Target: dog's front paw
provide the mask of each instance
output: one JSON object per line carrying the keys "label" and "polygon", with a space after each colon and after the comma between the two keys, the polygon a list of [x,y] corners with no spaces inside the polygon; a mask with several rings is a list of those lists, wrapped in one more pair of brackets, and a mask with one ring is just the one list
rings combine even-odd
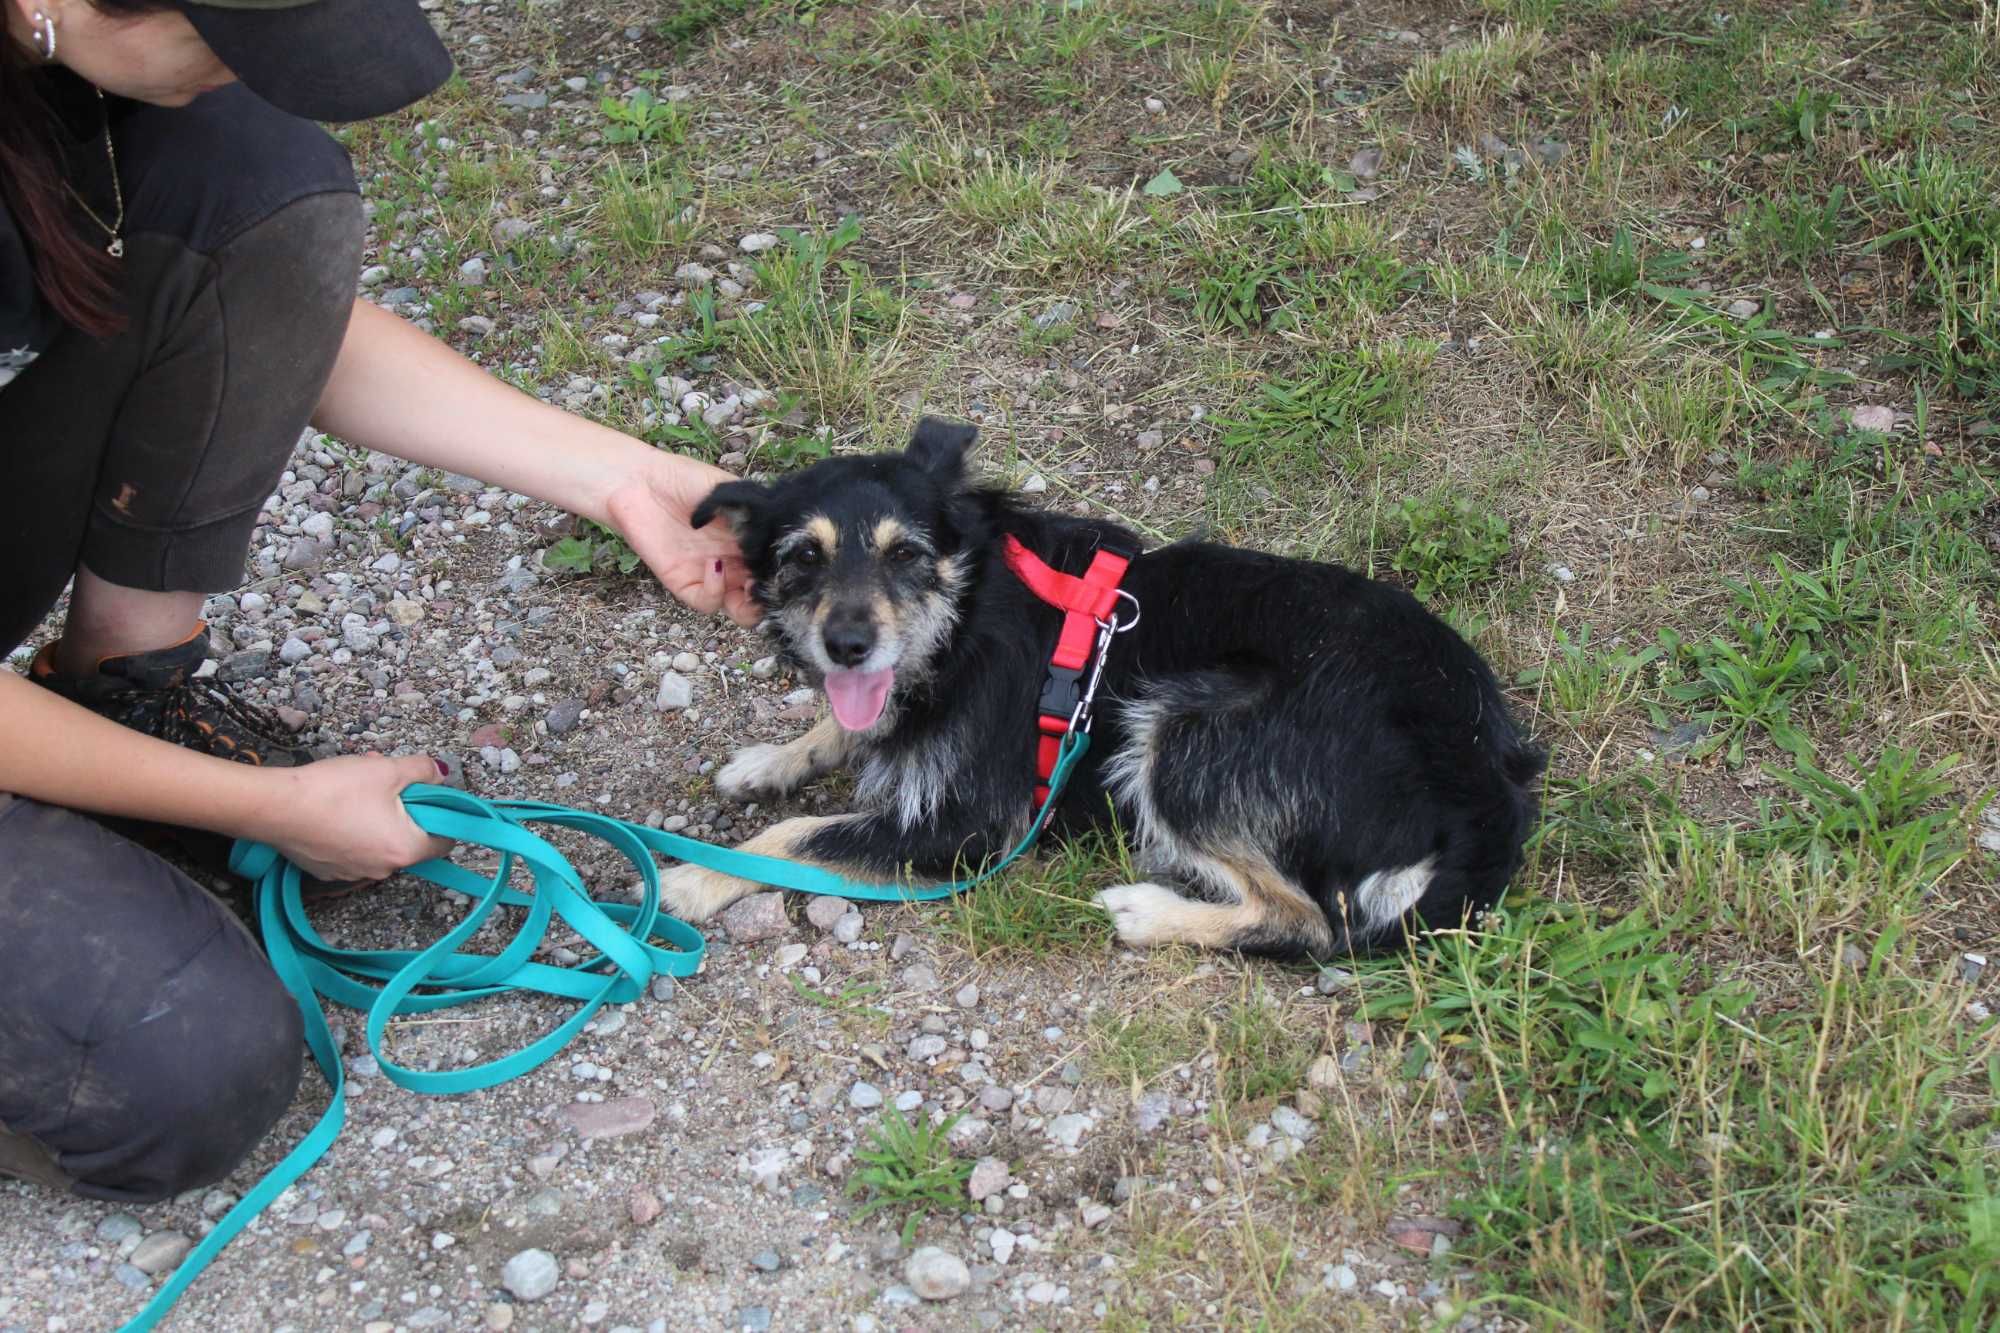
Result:
{"label": "dog's front paw", "polygon": [[1097,893],[1092,901],[1110,916],[1113,927],[1121,942],[1136,948],[1150,947],[1180,938],[1172,929],[1173,916],[1187,905],[1182,896],[1157,884],[1141,882],[1114,887]]}
{"label": "dog's front paw", "polygon": [[758,886],[748,881],[684,863],[662,875],[660,895],[663,906],[672,916],[690,924],[702,923],[737,899],[757,890]]}
{"label": "dog's front paw", "polygon": [[811,776],[802,770],[787,746],[771,744],[758,744],[738,751],[719,772],[716,779],[717,788],[725,796],[734,800],[771,798],[789,794]]}

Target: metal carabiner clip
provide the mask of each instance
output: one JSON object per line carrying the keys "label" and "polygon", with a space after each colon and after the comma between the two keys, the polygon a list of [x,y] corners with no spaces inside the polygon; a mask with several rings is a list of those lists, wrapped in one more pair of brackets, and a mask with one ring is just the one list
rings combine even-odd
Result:
{"label": "metal carabiner clip", "polygon": [[1087,733],[1090,729],[1092,705],[1107,661],[1109,648],[1114,636],[1130,629],[1138,623],[1140,615],[1139,603],[1135,597],[1120,588],[1116,596],[1132,605],[1133,615],[1129,621],[1121,622],[1117,618],[1115,605],[1110,619],[1096,621],[1099,631],[1094,651],[1090,675],[1071,721],[1071,730],[1080,728]]}

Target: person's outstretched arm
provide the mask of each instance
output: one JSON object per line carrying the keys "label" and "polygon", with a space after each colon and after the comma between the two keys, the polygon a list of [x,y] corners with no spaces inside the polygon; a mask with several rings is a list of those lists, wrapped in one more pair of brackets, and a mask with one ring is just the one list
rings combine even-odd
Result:
{"label": "person's outstretched arm", "polygon": [[405,813],[398,794],[414,782],[438,780],[440,770],[430,757],[347,756],[289,769],[267,769],[197,753],[113,723],[6,670],[0,674],[0,791],[80,811],[159,822],[269,843],[309,873],[330,881],[377,880],[449,850],[449,843],[425,834]]}
{"label": "person's outstretched arm", "polygon": [[419,464],[471,476],[548,502],[616,530],[674,596],[698,611],[724,610],[741,624],[756,623],[741,557],[724,524],[696,531],[687,523],[690,512],[711,489],[731,475],[698,461],[664,451],[519,392],[413,325],[365,301],[357,301],[341,351],[314,418],[314,426],[349,442]]}

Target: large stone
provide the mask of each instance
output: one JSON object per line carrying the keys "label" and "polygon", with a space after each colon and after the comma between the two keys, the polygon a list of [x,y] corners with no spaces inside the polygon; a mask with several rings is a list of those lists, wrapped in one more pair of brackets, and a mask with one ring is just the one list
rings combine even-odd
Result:
{"label": "large stone", "polygon": [[968,1193],[972,1202],[982,1202],[987,1198],[1004,1190],[1011,1180],[1011,1173],[1005,1161],[994,1156],[978,1159],[968,1179]]}
{"label": "large stone", "polygon": [[192,1248],[193,1243],[187,1236],[175,1231],[159,1231],[148,1236],[138,1244],[129,1257],[129,1262],[145,1274],[156,1275],[175,1269]]}
{"label": "large stone", "polygon": [[550,709],[546,717],[546,723],[551,735],[563,735],[575,729],[585,706],[583,699],[571,698],[559,702]]}
{"label": "large stone", "polygon": [[730,939],[737,943],[752,943],[783,935],[791,929],[784,908],[783,894],[772,892],[755,894],[737,901],[722,913],[720,923]]}
{"label": "large stone", "polygon": [[142,1224],[137,1219],[126,1213],[114,1213],[101,1220],[96,1229],[96,1237],[107,1244],[116,1245],[143,1234]]}
{"label": "large stone", "polygon": [[1308,1141],[1316,1134],[1317,1127],[1309,1120],[1294,1108],[1280,1105],[1273,1111],[1270,1121],[1275,1130],[1303,1142]]}
{"label": "large stone", "polygon": [[585,1140],[620,1137],[643,1131],[653,1123],[657,1111],[651,1101],[642,1095],[600,1102],[586,1102],[574,1103],[564,1108],[560,1117]]}
{"label": "large stone", "polygon": [[906,1264],[904,1281],[919,1296],[928,1301],[941,1301],[955,1298],[965,1293],[971,1285],[970,1269],[962,1260],[935,1246],[926,1246],[914,1252]]}
{"label": "large stone", "polygon": [[847,900],[837,896],[824,895],[813,897],[807,906],[806,915],[809,922],[819,930],[830,932],[841,917],[853,908]]}
{"label": "large stone", "polygon": [[1047,1131],[1050,1137],[1062,1147],[1074,1150],[1091,1125],[1091,1120],[1087,1115],[1072,1113],[1058,1116],[1048,1124]]}
{"label": "large stone", "polygon": [[655,706],[658,711],[674,711],[688,708],[693,703],[693,689],[691,683],[677,672],[669,671],[662,675],[656,695]]}
{"label": "large stone", "polygon": [[659,1198],[650,1190],[642,1186],[633,1189],[628,1196],[628,1213],[635,1226],[645,1226],[657,1219],[663,1211],[663,1206]]}
{"label": "large stone", "polygon": [[284,570],[295,572],[310,572],[318,569],[325,559],[331,546],[303,536],[294,540],[282,560]]}
{"label": "large stone", "polygon": [[549,1252],[538,1249],[528,1249],[517,1254],[507,1262],[502,1273],[502,1285],[520,1301],[529,1302],[539,1301],[553,1292],[558,1282],[560,1273],[557,1261]]}

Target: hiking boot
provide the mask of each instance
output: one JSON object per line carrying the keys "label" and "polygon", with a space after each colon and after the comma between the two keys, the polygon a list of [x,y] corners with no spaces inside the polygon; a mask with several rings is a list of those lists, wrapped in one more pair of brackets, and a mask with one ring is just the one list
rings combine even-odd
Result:
{"label": "hiking boot", "polygon": [[136,731],[203,753],[257,766],[296,767],[312,761],[312,752],[289,739],[289,729],[272,711],[237,697],[229,685],[213,678],[197,679],[195,674],[208,657],[208,626],[199,623],[192,636],[168,648],[103,658],[91,674],[71,674],[54,668],[52,644],[44,647],[31,664],[30,678],[61,696]]}
{"label": "hiking boot", "polygon": [[[111,720],[151,736],[206,754],[260,767],[298,767],[315,760],[311,751],[284,738],[289,730],[274,712],[237,697],[228,683],[195,675],[208,656],[208,626],[200,623],[189,638],[168,648],[104,658],[92,675],[64,673],[53,666],[53,645],[44,646],[31,665],[29,678],[60,695]],[[100,822],[156,853],[175,852],[212,875],[227,876],[232,839],[220,834],[142,821],[106,818]],[[364,882],[332,883],[305,876],[301,887],[309,900],[324,901],[346,896],[368,886]]]}

